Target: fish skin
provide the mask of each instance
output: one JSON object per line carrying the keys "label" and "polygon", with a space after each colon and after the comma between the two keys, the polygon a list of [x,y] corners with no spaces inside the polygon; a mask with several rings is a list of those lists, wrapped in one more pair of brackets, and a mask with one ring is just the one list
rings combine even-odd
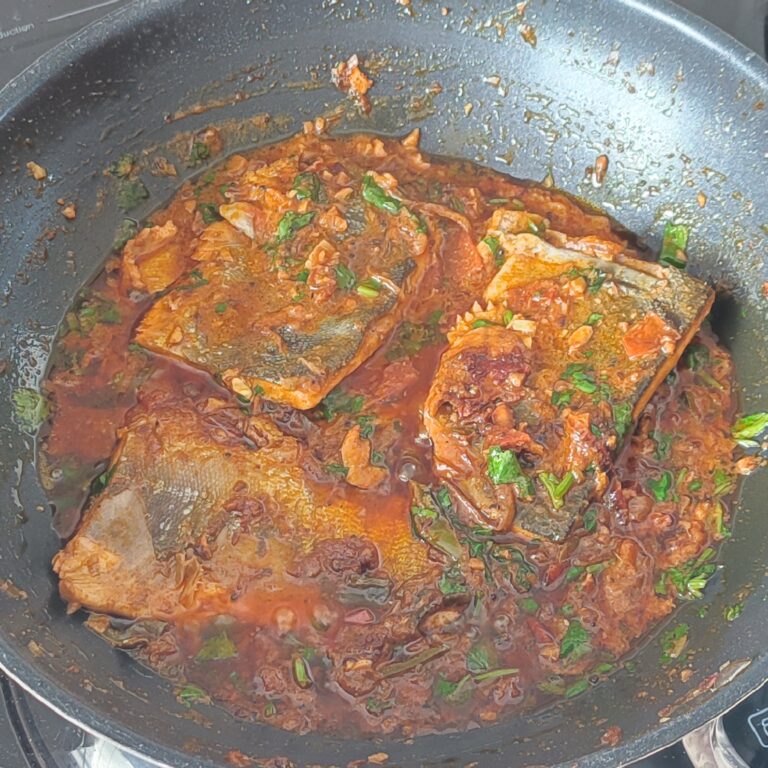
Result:
{"label": "fish skin", "polygon": [[[499,242],[505,260],[484,291],[485,309],[477,304],[448,334],[449,343],[424,406],[424,424],[434,444],[435,468],[476,508],[477,522],[500,532],[511,531],[563,542],[580,513],[606,490],[610,470],[631,431],[631,424],[623,435],[612,406],[630,409],[632,423],[679,358],[711,307],[714,295],[709,287],[682,271],[638,260],[611,242],[605,244],[597,238],[581,238],[578,251],[556,247],[544,238],[563,243],[560,233],[546,233],[543,237],[521,232],[516,220],[516,230],[488,229]],[[533,498],[514,492],[512,484],[493,485],[487,474],[487,451],[498,443],[505,450],[514,450],[534,487]],[[630,359],[622,342],[647,317],[657,318],[652,327],[665,329],[664,345],[649,344],[647,354]],[[573,468],[577,479],[558,508],[540,479],[540,472],[551,472],[559,481]],[[570,392],[570,402],[557,407],[552,401],[553,389]],[[517,346],[527,363],[510,368],[509,350]],[[518,387],[509,385],[514,375],[520,380]],[[515,318],[505,326],[505,312]]]}

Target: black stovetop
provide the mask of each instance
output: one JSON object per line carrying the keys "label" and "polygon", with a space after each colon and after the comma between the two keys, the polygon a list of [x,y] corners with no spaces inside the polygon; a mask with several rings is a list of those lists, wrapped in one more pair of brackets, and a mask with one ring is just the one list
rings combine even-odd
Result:
{"label": "black stovetop", "polygon": [[[84,733],[50,711],[0,674],[0,768],[149,768],[148,764],[134,757],[127,757],[105,742]],[[0,87],[54,45],[92,21],[129,2],[131,0],[0,0]],[[735,768],[740,765],[755,768],[768,768],[768,685],[727,714],[722,721],[723,728],[743,758],[741,762],[727,762],[727,743],[723,746],[722,731],[714,725],[686,738],[688,753],[694,755],[694,763],[688,756],[682,742],[634,764],[632,768]],[[768,0],[677,0],[679,4],[708,19],[739,39],[762,56],[768,51]],[[698,747],[707,746],[716,741],[717,757],[703,757]]]}

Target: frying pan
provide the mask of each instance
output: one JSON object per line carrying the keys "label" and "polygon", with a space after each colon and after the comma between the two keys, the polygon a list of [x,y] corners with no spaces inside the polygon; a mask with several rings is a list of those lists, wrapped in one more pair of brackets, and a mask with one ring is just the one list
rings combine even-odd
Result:
{"label": "frying pan", "polygon": [[[228,150],[289,135],[315,114],[331,114],[335,131],[373,130],[397,135],[421,125],[426,150],[469,158],[521,177],[542,178],[550,172],[559,186],[598,205],[657,247],[664,220],[673,217],[691,225],[691,271],[721,287],[721,299],[712,315],[713,326],[735,357],[746,411],[766,405],[766,253],[768,234],[768,66],[721,32],[663,0],[530,0],[524,19],[536,31],[536,47],[522,39],[514,3],[447,0],[447,16],[435,0],[401,5],[392,0],[239,1],[140,0],[81,32],[45,56],[0,92],[0,254],[0,402],[9,403],[14,387],[38,385],[56,328],[76,292],[102,263],[122,215],[104,191],[103,169],[120,154],[163,145],[178,134],[229,121]],[[163,765],[222,766],[233,749],[271,765],[338,765],[386,751],[390,765],[619,765],[663,747],[734,704],[768,678],[768,516],[768,474],[757,474],[745,482],[733,537],[721,549],[722,566],[700,603],[684,605],[675,620],[689,623],[692,676],[684,679],[659,664],[659,638],[648,639],[631,665],[581,696],[492,727],[420,738],[408,743],[351,740],[319,734],[301,736],[238,720],[211,706],[188,710],[175,699],[171,686],[88,632],[79,616],[67,617],[48,563],[60,544],[34,466],[34,439],[19,428],[5,405],[0,413],[0,477],[3,533],[0,540],[0,663],[14,679],[65,717]],[[365,116],[330,85],[330,67],[357,52],[374,75],[373,111]],[[145,176],[151,195],[139,217],[168,197],[180,180]],[[596,187],[585,170],[603,152],[611,159],[605,183]],[[23,170],[30,159],[46,167],[50,179],[40,188]],[[79,212],[74,223],[62,219],[56,199],[76,200]],[[610,725],[621,729],[617,746],[600,740]],[[727,623],[723,610],[743,602],[743,615]],[[40,235],[50,227],[58,230],[54,240]]]}

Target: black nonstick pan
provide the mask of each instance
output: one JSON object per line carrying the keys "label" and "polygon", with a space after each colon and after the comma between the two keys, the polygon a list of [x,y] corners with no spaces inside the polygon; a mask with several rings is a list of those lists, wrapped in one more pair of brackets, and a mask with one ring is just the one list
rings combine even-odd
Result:
{"label": "black nonstick pan", "polygon": [[[233,749],[267,765],[345,765],[384,751],[389,765],[513,766],[558,765],[616,766],[661,748],[734,704],[768,678],[768,473],[757,473],[743,486],[733,537],[722,547],[721,566],[702,603],[685,605],[675,620],[689,623],[693,674],[684,681],[659,664],[659,640],[650,638],[631,666],[576,699],[487,728],[397,742],[359,742],[318,735],[300,736],[235,719],[214,707],[198,706],[194,715],[175,699],[171,686],[88,632],[79,616],[66,616],[49,563],[60,545],[34,465],[34,439],[14,421],[9,404],[14,388],[38,386],[56,328],[72,298],[103,261],[123,216],[105,191],[104,167],[125,152],[139,153],[211,125],[224,125],[230,150],[290,134],[316,115],[332,117],[333,131],[368,130],[400,135],[420,125],[426,150],[483,162],[519,177],[543,178],[607,210],[621,223],[657,247],[664,220],[673,216],[691,225],[691,270],[720,288],[712,325],[735,357],[745,410],[765,410],[767,400],[768,254],[768,66],[721,32],[663,0],[530,0],[525,9],[508,2],[313,0],[280,3],[267,0],[138,0],[57,47],[0,92],[0,403],[0,486],[2,490],[0,553],[0,663],[14,679],[61,714],[159,763],[176,766],[225,766]],[[367,116],[331,85],[330,66],[356,52],[373,75],[372,110]],[[151,197],[135,215],[141,217],[169,196],[181,179],[146,176]],[[604,153],[610,168],[601,186],[586,171]],[[25,172],[29,160],[45,166],[49,179],[41,186]],[[78,217],[70,223],[61,217],[58,198],[77,202]],[[723,609],[738,602],[745,607],[737,620],[726,621]]]}

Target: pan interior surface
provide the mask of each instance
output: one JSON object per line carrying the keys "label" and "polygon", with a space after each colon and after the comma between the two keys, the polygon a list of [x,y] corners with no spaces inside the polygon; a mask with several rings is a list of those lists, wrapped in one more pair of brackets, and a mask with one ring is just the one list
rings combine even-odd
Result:
{"label": "pan interior surface", "polygon": [[[38,386],[55,332],[74,295],[103,262],[123,215],[104,191],[106,166],[125,152],[139,153],[210,125],[229,126],[227,152],[290,134],[319,114],[332,119],[334,131],[367,130],[397,135],[421,126],[425,150],[474,160],[522,178],[552,177],[558,186],[606,210],[625,226],[657,246],[664,221],[673,217],[691,225],[691,272],[721,287],[712,325],[734,355],[746,411],[766,409],[766,266],[768,154],[768,68],[720,32],[664,2],[532,0],[523,14],[504,3],[453,4],[446,15],[433,3],[304,2],[287,5],[276,2],[214,4],[181,0],[141,0],[79,33],[0,92],[0,172],[4,178],[0,270],[0,386],[7,404],[16,388]],[[237,720],[213,707],[184,708],[168,685],[88,632],[79,617],[66,616],[49,563],[59,546],[33,462],[33,441],[6,411],[1,417],[0,465],[6,532],[0,543],[0,584],[14,586],[0,591],[5,620],[0,628],[0,662],[15,679],[62,714],[164,765],[227,765],[231,750],[261,761],[283,758],[297,765],[343,765],[382,751],[397,765],[617,765],[660,748],[736,702],[768,677],[768,651],[765,647],[768,530],[762,501],[768,492],[767,476],[758,474],[745,482],[733,537],[722,547],[722,566],[702,603],[684,605],[674,621],[690,624],[690,679],[661,666],[657,639],[639,650],[634,665],[576,699],[487,729],[418,738],[411,743],[346,741],[317,734],[304,737]],[[358,53],[374,80],[371,114],[365,115],[331,85],[331,66]],[[131,216],[142,217],[170,195],[181,179],[146,177],[151,198]],[[611,158],[606,180],[597,187],[586,172],[600,153]],[[78,201],[78,218],[62,227],[58,198]],[[39,188],[24,168],[31,159],[47,169],[50,180]],[[723,611],[736,603],[745,606],[739,619],[726,622]],[[617,746],[604,736],[611,725],[623,734]]]}

